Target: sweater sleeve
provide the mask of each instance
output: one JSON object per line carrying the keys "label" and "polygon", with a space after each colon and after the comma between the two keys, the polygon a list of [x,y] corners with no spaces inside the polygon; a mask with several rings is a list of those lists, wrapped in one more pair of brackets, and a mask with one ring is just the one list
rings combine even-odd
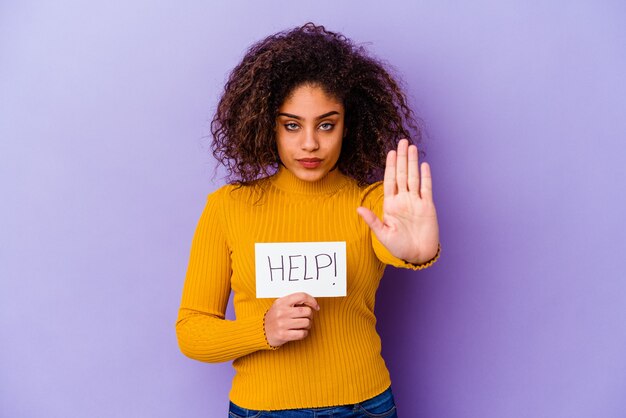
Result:
{"label": "sweater sleeve", "polygon": [[199,221],[193,238],[188,266],[182,295],[182,299],[176,323],[176,332],[179,346],[182,353],[193,359],[205,362],[220,362],[232,360],[259,350],[272,349],[265,336],[264,327],[264,315],[233,320],[225,320],[225,313],[231,290],[230,278],[232,273],[230,251],[222,223],[221,206],[227,192],[223,187],[210,195]]}
{"label": "sweater sleeve", "polygon": [[[399,268],[403,268],[415,270],[420,270],[429,267],[437,261],[439,257],[441,249],[440,243],[434,257],[426,262],[419,264],[410,263],[391,254],[383,244],[377,238],[373,231],[370,231],[371,235],[373,249],[378,259],[383,263]],[[371,210],[381,219],[383,215],[383,207],[384,195],[383,182],[376,182],[365,189],[362,194],[361,204]]]}

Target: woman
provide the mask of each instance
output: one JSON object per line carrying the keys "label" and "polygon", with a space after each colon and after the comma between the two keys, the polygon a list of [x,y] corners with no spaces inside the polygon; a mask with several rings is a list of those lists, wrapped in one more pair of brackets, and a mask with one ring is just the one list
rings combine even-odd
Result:
{"label": "woman", "polygon": [[[432,264],[439,255],[438,225],[432,195],[430,170],[427,163],[418,164],[418,149],[407,140],[411,131],[417,131],[404,94],[382,65],[343,36],[309,23],[299,28],[273,35],[254,45],[231,74],[212,123],[213,155],[229,169],[230,183],[209,195],[195,234],[176,327],[180,350],[190,358],[207,362],[232,361],[236,372],[230,393],[230,416],[288,417],[293,416],[324,416],[324,412],[336,417],[396,417],[389,373],[381,356],[381,342],[375,328],[374,298],[386,265],[419,270]],[[347,296],[316,298],[302,291],[277,298],[256,298],[255,243],[332,242],[346,242]],[[235,320],[224,319],[231,288],[234,292]]]}

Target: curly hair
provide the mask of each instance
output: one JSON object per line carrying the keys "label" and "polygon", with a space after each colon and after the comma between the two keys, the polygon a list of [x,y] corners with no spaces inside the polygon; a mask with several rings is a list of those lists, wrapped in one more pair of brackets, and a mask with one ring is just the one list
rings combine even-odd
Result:
{"label": "curly hair", "polygon": [[407,138],[415,143],[419,142],[421,134],[403,91],[382,62],[367,55],[363,47],[357,46],[343,35],[326,30],[323,26],[308,23],[300,27],[272,35],[250,47],[240,64],[235,67],[229,77],[211,124],[213,156],[228,169],[228,181],[242,185],[250,184],[260,178],[274,174],[280,162],[275,139],[276,120],[279,107],[297,87],[306,84],[318,86],[344,105],[347,134],[343,139],[338,165],[341,172],[353,178],[361,185],[382,179],[387,151],[394,148],[400,139]]}

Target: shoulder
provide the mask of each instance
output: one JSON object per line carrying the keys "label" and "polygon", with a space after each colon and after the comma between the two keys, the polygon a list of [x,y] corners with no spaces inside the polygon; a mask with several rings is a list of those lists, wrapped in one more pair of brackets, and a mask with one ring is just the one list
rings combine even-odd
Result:
{"label": "shoulder", "polygon": [[248,203],[258,201],[264,191],[263,182],[258,181],[248,185],[233,183],[224,185],[209,194],[207,198],[207,202],[229,207],[227,206],[242,203]]}
{"label": "shoulder", "polygon": [[250,197],[252,194],[250,187],[234,184],[226,184],[213,191],[208,194],[204,210],[200,221],[208,224],[219,225],[220,229],[226,234],[229,229],[228,225],[231,223],[234,215],[240,214],[243,207],[248,206],[244,203],[251,201]]}

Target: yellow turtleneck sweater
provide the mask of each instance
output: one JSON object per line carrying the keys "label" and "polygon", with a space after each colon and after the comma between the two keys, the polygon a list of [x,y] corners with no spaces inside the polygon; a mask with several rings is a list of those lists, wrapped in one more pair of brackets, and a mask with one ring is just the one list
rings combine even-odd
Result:
{"label": "yellow turtleneck sweater", "polygon": [[[252,187],[225,186],[210,194],[194,235],[176,328],[180,349],[187,357],[206,362],[232,361],[235,372],[229,399],[241,407],[259,410],[272,410],[320,407],[357,403],[379,394],[391,385],[390,376],[381,354],[381,340],[375,329],[374,305],[376,292],[386,264],[418,270],[431,265],[439,257],[421,265],[413,265],[391,255],[378,241],[356,211],[357,206],[367,206],[381,217],[383,194],[381,182],[362,188],[352,179],[335,170],[318,182],[302,182],[283,167],[274,176],[260,181],[263,187],[261,195]],[[321,309],[314,314],[309,336],[302,340],[289,342],[278,348],[269,346],[264,331],[264,316],[275,299],[256,299],[254,243],[267,242],[303,242],[308,241],[345,241],[347,254],[347,297],[316,297]],[[231,288],[234,292],[235,320],[224,320]]]}

